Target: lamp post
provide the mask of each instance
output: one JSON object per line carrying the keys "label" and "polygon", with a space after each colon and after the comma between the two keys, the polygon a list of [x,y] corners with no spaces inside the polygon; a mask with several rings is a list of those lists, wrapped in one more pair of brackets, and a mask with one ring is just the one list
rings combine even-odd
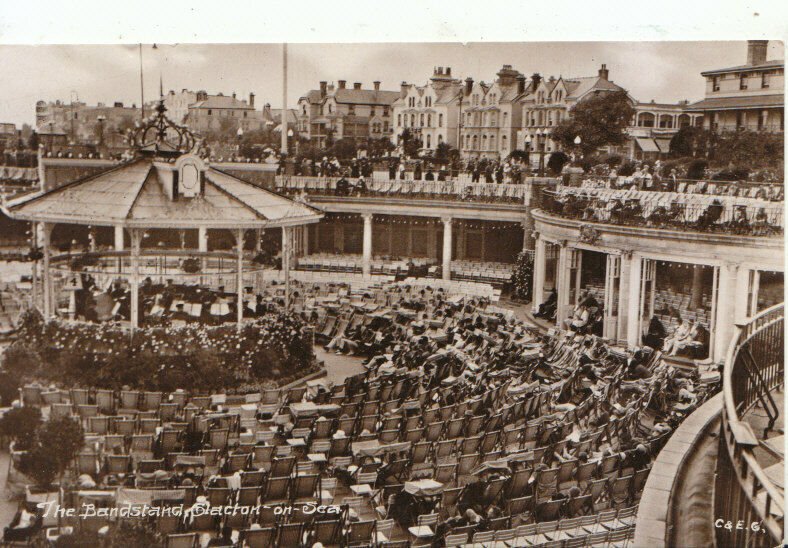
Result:
{"label": "lamp post", "polygon": [[97,117],[98,129],[98,141],[99,155],[101,156],[102,152],[101,151],[104,145],[104,124],[107,118],[102,114]]}
{"label": "lamp post", "polygon": [[578,153],[580,154],[580,158],[581,160],[583,156],[581,151],[580,150],[580,146],[582,142],[581,136],[577,135],[573,141]]}

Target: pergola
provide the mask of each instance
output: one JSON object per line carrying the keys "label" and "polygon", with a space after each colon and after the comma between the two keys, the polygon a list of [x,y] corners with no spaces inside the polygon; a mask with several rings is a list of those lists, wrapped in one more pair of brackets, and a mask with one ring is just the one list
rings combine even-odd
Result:
{"label": "pergola", "polygon": [[[103,254],[105,259],[129,257],[130,275],[119,266],[117,273],[129,281],[131,296],[131,328],[138,328],[141,244],[145,232],[151,229],[198,230],[198,249],[188,253],[204,263],[216,255],[208,251],[207,236],[209,228],[229,230],[235,237],[237,252],[237,323],[240,330],[243,317],[244,236],[247,230],[261,231],[270,228],[282,228],[282,262],[286,284],[286,302],[289,298],[290,241],[292,228],[318,222],[323,214],[311,206],[284,197],[211,167],[196,153],[197,141],[188,130],[171,122],[165,115],[166,109],[161,101],[154,115],[129,135],[134,158],[98,174],[80,179],[50,191],[29,196],[6,206],[9,217],[40,225],[43,238],[43,311],[46,318],[53,314],[52,255],[51,237],[53,226],[60,224],[115,227],[115,252]],[[124,229],[130,234],[130,250],[124,250]],[[102,253],[90,253],[94,258]]]}

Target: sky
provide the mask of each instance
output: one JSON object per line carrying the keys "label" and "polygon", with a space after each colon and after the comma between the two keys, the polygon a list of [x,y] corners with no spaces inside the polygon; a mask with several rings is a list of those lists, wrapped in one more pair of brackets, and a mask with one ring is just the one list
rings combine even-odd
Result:
{"label": "sky", "polygon": [[[370,89],[374,80],[381,80],[381,89],[398,90],[402,81],[424,85],[436,66],[451,67],[453,76],[491,82],[503,63],[527,75],[538,72],[545,76],[593,76],[604,62],[610,71],[610,79],[628,90],[639,101],[675,102],[686,99],[692,101],[702,99],[705,85],[700,71],[746,63],[746,41],[717,41],[675,42],[569,42],[330,44],[288,44],[288,107],[294,107],[299,97],[318,86],[319,80],[359,82]],[[140,103],[140,49],[135,45],[16,46],[0,44],[0,73],[7,75],[0,84],[0,122],[34,123],[36,100],[67,101]],[[278,44],[216,44],[146,45],[141,46],[145,102],[158,98],[160,77],[165,90],[203,89],[211,93],[238,94],[245,99],[253,91],[257,108],[268,102],[276,109],[282,105],[282,46]],[[769,45],[768,59],[783,59],[783,43],[773,40]]]}

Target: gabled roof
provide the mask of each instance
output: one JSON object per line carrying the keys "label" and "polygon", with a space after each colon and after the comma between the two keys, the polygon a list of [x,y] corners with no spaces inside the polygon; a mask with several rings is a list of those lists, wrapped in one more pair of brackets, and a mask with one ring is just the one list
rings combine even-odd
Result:
{"label": "gabled roof", "polygon": [[252,228],[316,222],[321,216],[316,209],[244,181],[211,167],[205,169],[204,193],[194,198],[179,197],[178,201],[169,199],[166,184],[172,164],[163,164],[151,158],[142,158],[115,167],[99,174],[81,179],[46,193],[33,195],[8,205],[9,216],[20,219],[79,224],[108,225],[121,225],[129,227],[155,227],[192,228],[200,226],[220,228]]}
{"label": "gabled roof", "polygon": [[733,72],[747,72],[772,69],[780,68],[784,67],[784,60],[771,60],[760,64],[754,65],[741,65],[732,67],[716,69],[701,72],[702,76]]}
{"label": "gabled roof", "polygon": [[612,82],[597,76],[587,77],[565,79],[563,81],[568,93],[567,99],[578,99],[590,92],[595,91],[624,91],[624,88]]}

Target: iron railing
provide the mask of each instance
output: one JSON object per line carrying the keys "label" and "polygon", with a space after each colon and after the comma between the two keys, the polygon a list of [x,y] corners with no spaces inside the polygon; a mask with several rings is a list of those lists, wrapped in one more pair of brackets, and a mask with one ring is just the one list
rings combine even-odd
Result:
{"label": "iron railing", "polygon": [[[742,418],[757,402],[763,406],[770,418],[767,430],[774,426],[778,411],[771,393],[784,383],[784,304],[778,304],[762,312],[743,325],[738,325],[727,354],[723,380],[723,402],[720,445],[718,456],[715,490],[715,518],[724,523],[716,528],[718,546],[742,546],[763,547],[779,545],[783,538],[784,497],[780,489],[767,476],[753,451],[760,443],[757,435]],[[731,522],[731,527],[725,527],[724,522]]]}

